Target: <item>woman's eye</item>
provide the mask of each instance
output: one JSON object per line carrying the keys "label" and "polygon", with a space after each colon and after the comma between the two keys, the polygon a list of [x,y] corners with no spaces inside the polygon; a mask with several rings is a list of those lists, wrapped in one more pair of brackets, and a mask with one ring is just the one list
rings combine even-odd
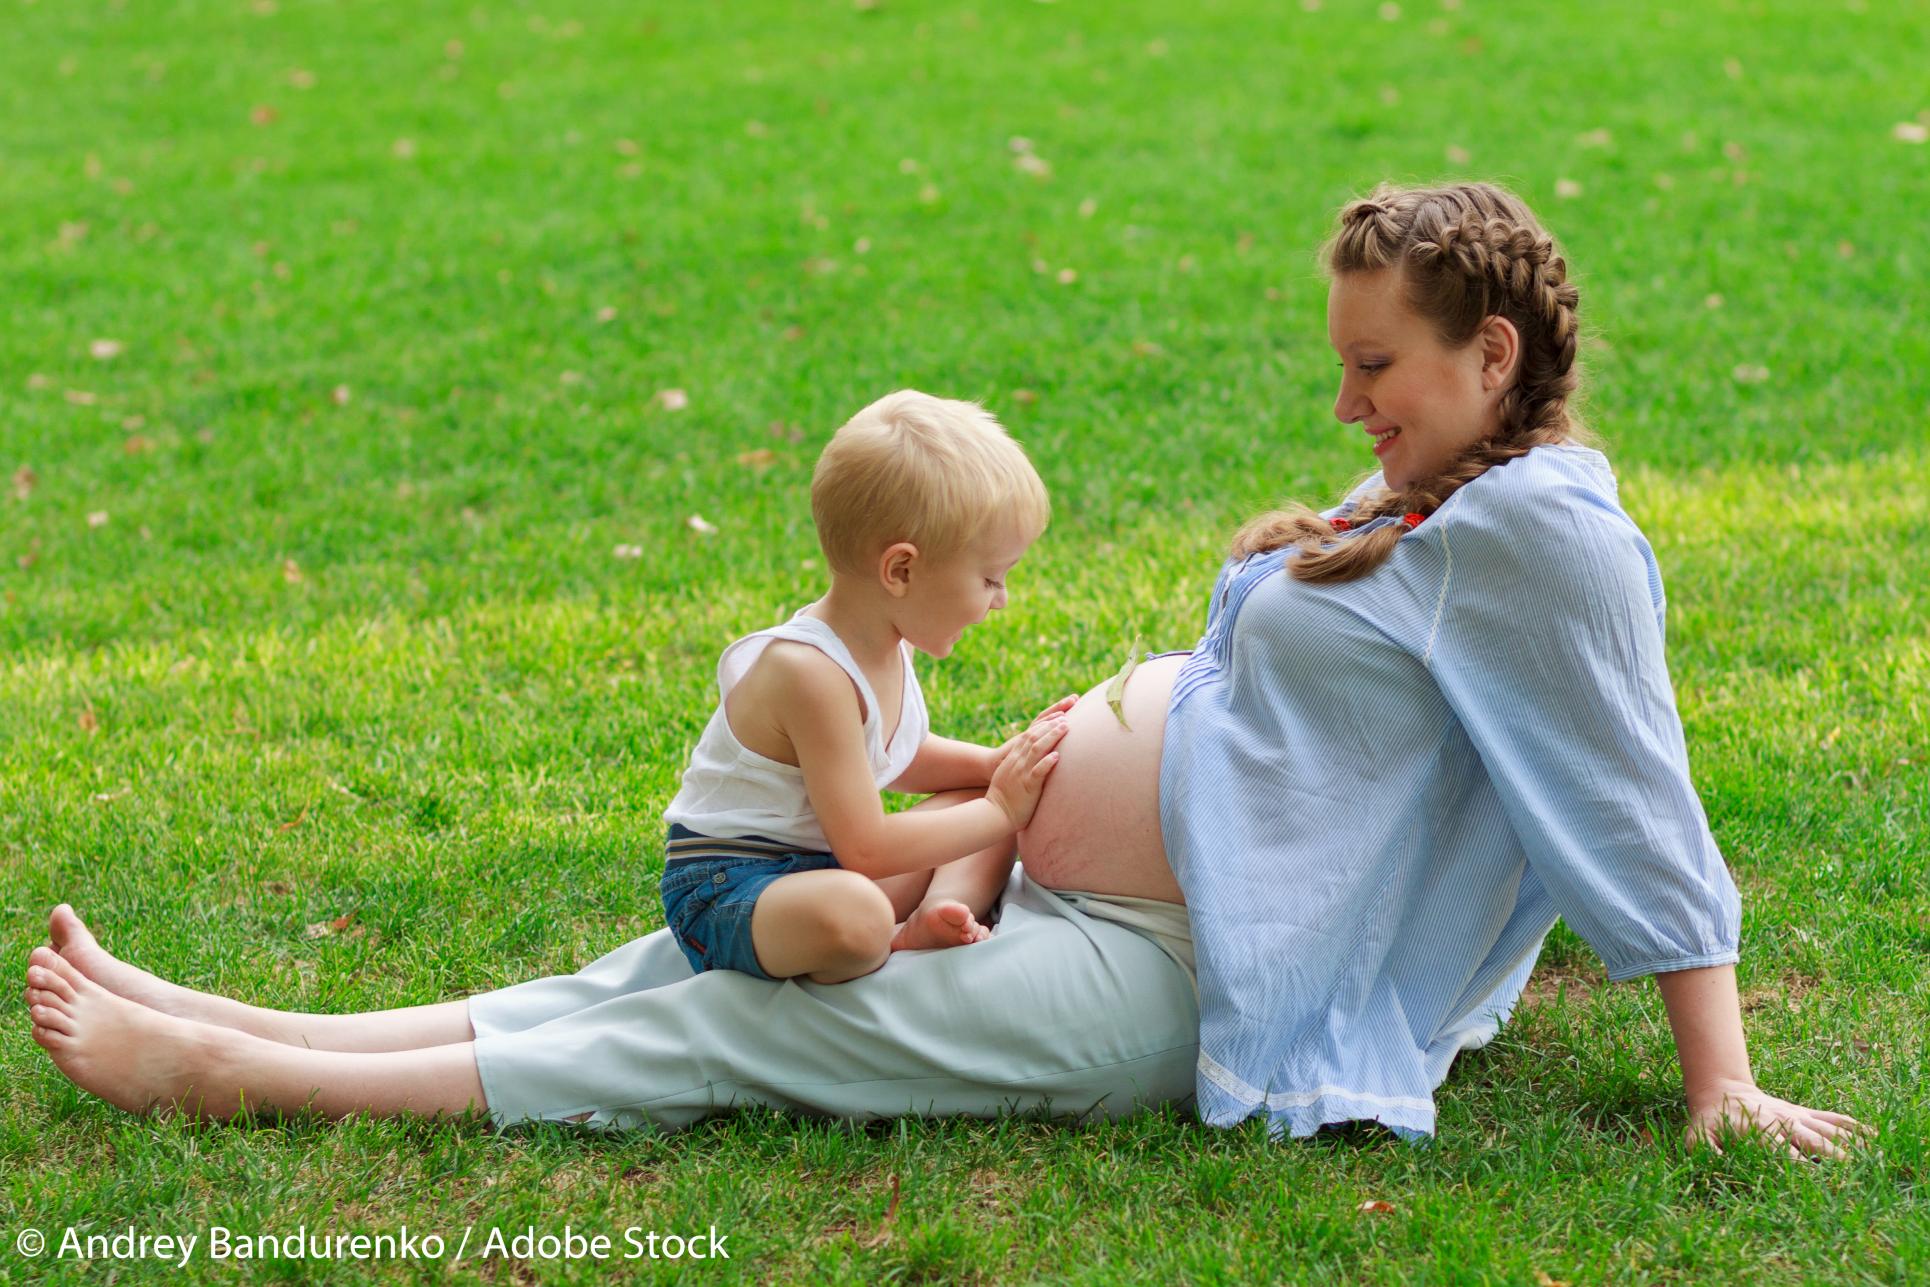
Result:
{"label": "woman's eye", "polygon": [[[1373,374],[1384,368],[1385,363],[1375,363],[1371,364],[1361,364],[1356,368],[1363,373],[1368,374]],[[1346,364],[1338,364],[1344,369]]]}

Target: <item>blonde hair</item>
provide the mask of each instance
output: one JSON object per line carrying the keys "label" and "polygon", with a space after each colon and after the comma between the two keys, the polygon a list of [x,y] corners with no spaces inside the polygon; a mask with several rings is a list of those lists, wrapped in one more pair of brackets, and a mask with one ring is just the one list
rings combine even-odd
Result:
{"label": "blonde hair", "polygon": [[[1500,400],[1498,431],[1452,460],[1434,477],[1415,480],[1399,491],[1383,486],[1364,495],[1348,519],[1355,526],[1382,515],[1431,514],[1454,492],[1491,468],[1547,443],[1599,444],[1570,405],[1580,387],[1578,293],[1556,244],[1523,201],[1495,184],[1475,183],[1406,189],[1383,183],[1368,197],[1348,202],[1340,212],[1337,230],[1321,250],[1322,268],[1331,276],[1399,269],[1406,305],[1431,325],[1439,342],[1454,349],[1471,342],[1488,316],[1505,316],[1519,332],[1520,357],[1515,379]],[[1235,559],[1293,544],[1300,552],[1285,565],[1299,581],[1326,583],[1352,580],[1376,570],[1410,528],[1399,522],[1341,541],[1333,525],[1302,504],[1252,518],[1235,536],[1231,552]]]}
{"label": "blonde hair", "polygon": [[821,547],[832,570],[852,575],[864,572],[866,563],[892,542],[907,541],[939,561],[966,550],[973,537],[999,521],[1028,540],[1036,539],[1050,519],[1046,489],[1024,452],[990,413],[977,403],[939,398],[908,389],[894,392],[863,408],[835,433],[818,460],[811,487],[812,512]]}

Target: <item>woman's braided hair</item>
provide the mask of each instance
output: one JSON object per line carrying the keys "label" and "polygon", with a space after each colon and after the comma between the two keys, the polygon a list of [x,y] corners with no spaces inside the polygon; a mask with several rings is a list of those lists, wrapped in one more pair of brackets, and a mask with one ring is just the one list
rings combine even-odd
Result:
{"label": "woman's braided hair", "polygon": [[[1407,303],[1450,349],[1472,342],[1486,317],[1505,316],[1519,332],[1520,355],[1516,378],[1499,402],[1500,429],[1449,463],[1442,472],[1398,491],[1382,486],[1362,497],[1349,522],[1356,526],[1381,515],[1432,514],[1453,492],[1491,468],[1543,444],[1597,441],[1569,406],[1579,387],[1577,290],[1554,242],[1522,200],[1493,184],[1471,183],[1409,190],[1386,184],[1341,209],[1338,230],[1321,251],[1322,268],[1332,275],[1400,268]],[[1236,535],[1231,553],[1235,559],[1293,544],[1301,552],[1286,565],[1296,579],[1319,583],[1349,581],[1375,571],[1410,527],[1396,522],[1341,542],[1334,527],[1310,508],[1298,504],[1251,519]]]}

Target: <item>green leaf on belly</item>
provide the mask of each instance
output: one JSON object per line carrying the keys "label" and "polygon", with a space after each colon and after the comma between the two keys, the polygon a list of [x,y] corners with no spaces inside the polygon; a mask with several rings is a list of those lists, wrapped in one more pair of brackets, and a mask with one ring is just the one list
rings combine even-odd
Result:
{"label": "green leaf on belly", "polygon": [[1140,637],[1136,634],[1128,657],[1122,669],[1109,680],[1105,693],[1107,703],[1123,728],[1131,729],[1123,714],[1123,700],[1126,684],[1138,663],[1141,643]]}

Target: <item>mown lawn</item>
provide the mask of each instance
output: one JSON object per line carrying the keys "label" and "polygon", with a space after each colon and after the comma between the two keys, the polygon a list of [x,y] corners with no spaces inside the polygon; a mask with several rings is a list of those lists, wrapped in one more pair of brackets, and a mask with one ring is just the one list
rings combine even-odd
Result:
{"label": "mown lawn", "polygon": [[[1911,1282],[1930,1270],[1923,1085],[1930,939],[1930,406],[1923,3],[1767,4],[979,3],[496,4],[6,0],[0,93],[0,956],[0,1282],[82,1277],[78,1265],[17,1254],[15,1231],[390,1231],[720,1229],[733,1259],[659,1276],[850,1281]],[[573,967],[658,923],[659,813],[709,708],[716,648],[819,592],[805,484],[819,444],[857,406],[902,384],[986,400],[1028,446],[1055,496],[1055,524],[1013,580],[1013,607],[922,674],[940,732],[991,741],[1047,699],[1109,674],[1136,633],[1157,649],[1192,643],[1222,543],[1241,517],[1285,495],[1326,499],[1372,463],[1357,431],[1337,426],[1316,249],[1339,202],[1377,181],[1454,175],[1511,183],[1562,239],[1584,295],[1588,404],[1669,581],[1671,660],[1698,784],[1746,902],[1741,983],[1758,1080],[1777,1093],[1879,1124],[1879,1147],[1844,1165],[1683,1152],[1680,1075],[1654,983],[1607,986],[1589,949],[1558,927],[1518,1018],[1442,1087],[1439,1144],[1415,1150],[1366,1129],[1284,1146],[1168,1113],[1108,1126],[913,1121],[861,1130],[747,1114],[662,1139],[421,1122],[200,1127],[139,1122],[73,1090],[30,1039],[18,978],[55,901],[73,900],[112,949],[181,982],[292,1009],[347,1010],[442,1000]],[[595,1265],[494,1261],[487,1275],[573,1282]],[[442,1277],[445,1265],[381,1261],[334,1277]],[[144,1260],[115,1281],[168,1277]]]}

